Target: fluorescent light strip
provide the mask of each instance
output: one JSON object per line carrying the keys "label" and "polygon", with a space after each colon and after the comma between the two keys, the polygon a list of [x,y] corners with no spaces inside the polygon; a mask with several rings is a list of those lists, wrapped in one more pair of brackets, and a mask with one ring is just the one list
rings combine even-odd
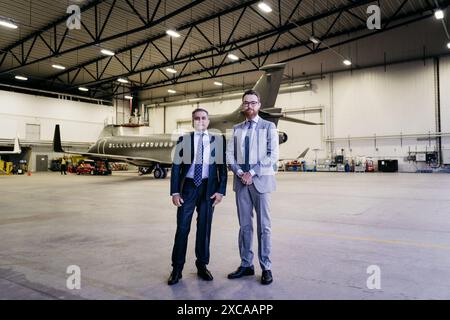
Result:
{"label": "fluorescent light strip", "polygon": [[234,60],[235,61],[239,60],[239,57],[231,53],[230,54],[229,53],[227,57],[231,60]]}
{"label": "fluorescent light strip", "polygon": [[167,30],[166,33],[167,34],[172,37],[173,37],[177,38],[181,36],[179,33],[173,30]]}
{"label": "fluorescent light strip", "polygon": [[23,81],[27,81],[29,79],[27,77],[21,76],[15,76],[15,79]]}
{"label": "fluorescent light strip", "polygon": [[166,68],[166,71],[173,74],[177,73],[177,71],[175,69],[171,68]]}
{"label": "fluorescent light strip", "polygon": [[120,77],[117,81],[121,83],[128,83],[129,81],[125,79],[121,78]]}
{"label": "fluorescent light strip", "polygon": [[168,93],[169,93],[173,94],[176,93],[176,91],[172,89],[168,89]]}
{"label": "fluorescent light strip", "polygon": [[11,21],[4,20],[0,20],[0,26],[1,26],[12,29],[16,29],[19,27]]}
{"label": "fluorescent light strip", "polygon": [[260,2],[258,5],[259,8],[263,11],[267,13],[268,13],[272,12],[272,8],[267,4],[263,2]]}
{"label": "fluorescent light strip", "polygon": [[127,95],[123,97],[128,100],[133,100],[133,98],[134,97],[130,96]]}
{"label": "fluorescent light strip", "polygon": [[52,67],[56,69],[63,70],[64,70],[67,68],[61,65],[53,64]]}
{"label": "fluorescent light strip", "polygon": [[105,49],[102,49],[101,52],[102,54],[110,56],[114,56],[115,54],[113,51]]}
{"label": "fluorescent light strip", "polygon": [[214,85],[219,86],[223,86],[223,83],[216,81],[215,80]]}
{"label": "fluorescent light strip", "polygon": [[447,43],[447,48],[450,49],[450,42]]}
{"label": "fluorescent light strip", "polygon": [[347,66],[348,66],[352,65],[351,61],[347,59],[343,61],[343,64]]}
{"label": "fluorescent light strip", "polygon": [[315,44],[319,44],[321,41],[318,39],[312,36],[311,36],[309,40]]}
{"label": "fluorescent light strip", "polygon": [[86,92],[90,91],[89,90],[88,88],[82,87],[77,88],[81,91]]}

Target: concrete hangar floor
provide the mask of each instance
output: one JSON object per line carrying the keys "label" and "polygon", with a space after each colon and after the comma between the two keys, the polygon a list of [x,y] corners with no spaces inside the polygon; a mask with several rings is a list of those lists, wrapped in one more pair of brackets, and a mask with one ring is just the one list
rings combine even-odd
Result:
{"label": "concrete hangar floor", "polygon": [[[112,176],[61,176],[57,172],[0,178],[0,299],[318,299],[450,299],[450,177],[444,174],[318,173],[287,172],[277,175],[278,189],[272,196],[273,250],[272,254],[274,281],[270,286],[262,286],[259,281],[261,272],[255,259],[256,276],[229,281],[225,276],[239,265],[237,241],[238,224],[233,193],[229,182],[227,198],[216,209],[213,222],[210,269],[215,278],[212,282],[201,281],[196,275],[194,250],[195,226],[191,230],[187,258],[182,280],[177,285],[167,286],[170,269],[170,258],[175,228],[175,209],[169,199],[169,180],[160,180],[131,173],[116,173]],[[81,274],[81,289],[68,290],[67,281],[73,271],[66,272],[71,265],[79,266]]]}

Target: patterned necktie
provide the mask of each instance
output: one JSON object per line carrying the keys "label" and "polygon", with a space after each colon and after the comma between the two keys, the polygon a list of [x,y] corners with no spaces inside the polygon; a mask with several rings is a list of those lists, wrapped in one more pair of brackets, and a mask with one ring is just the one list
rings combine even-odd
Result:
{"label": "patterned necktie", "polygon": [[194,178],[194,182],[195,186],[199,187],[201,185],[202,181],[202,177],[203,157],[203,138],[205,134],[201,133],[199,138],[197,150],[195,159]]}
{"label": "patterned necktie", "polygon": [[247,131],[244,142],[244,152],[245,150],[244,157],[244,163],[243,170],[244,172],[248,172],[250,169],[249,159],[250,147],[250,139],[252,132],[252,127],[253,121],[249,120],[248,123]]}

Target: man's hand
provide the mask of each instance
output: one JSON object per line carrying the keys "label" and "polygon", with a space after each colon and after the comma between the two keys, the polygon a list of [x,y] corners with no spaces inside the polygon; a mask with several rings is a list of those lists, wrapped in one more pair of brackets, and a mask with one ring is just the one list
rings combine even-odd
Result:
{"label": "man's hand", "polygon": [[214,199],[215,199],[215,200],[212,206],[213,206],[213,207],[221,202],[223,198],[223,195],[219,193],[216,193],[209,198]]}
{"label": "man's hand", "polygon": [[184,201],[179,194],[177,194],[172,196],[172,201],[174,205],[178,207],[183,206],[181,205],[185,202]]}
{"label": "man's hand", "polygon": [[248,172],[244,173],[241,177],[241,180],[243,184],[247,185],[251,185],[252,183],[252,176],[250,172]]}

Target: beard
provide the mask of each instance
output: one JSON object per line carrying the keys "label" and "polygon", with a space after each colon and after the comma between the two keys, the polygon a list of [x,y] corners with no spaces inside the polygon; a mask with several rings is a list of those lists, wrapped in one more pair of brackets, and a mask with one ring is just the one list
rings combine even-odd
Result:
{"label": "beard", "polygon": [[256,116],[257,115],[257,111],[253,109],[247,108],[249,109],[244,110],[244,115],[248,118],[252,118]]}

